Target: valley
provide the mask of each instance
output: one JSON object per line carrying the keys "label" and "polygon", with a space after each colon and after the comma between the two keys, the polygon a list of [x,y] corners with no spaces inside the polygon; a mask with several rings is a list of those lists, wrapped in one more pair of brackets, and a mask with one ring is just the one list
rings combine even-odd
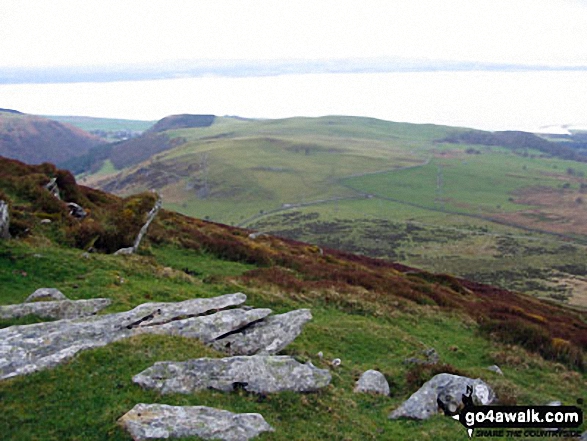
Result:
{"label": "valley", "polygon": [[[282,120],[254,120],[218,116],[210,126],[169,128],[158,135],[167,139],[165,147],[155,148],[150,135],[114,147],[120,152],[78,176],[81,183],[123,195],[154,189],[161,193],[167,208],[204,219],[256,229],[267,233],[382,258],[524,292],[582,307],[586,305],[587,239],[584,220],[587,213],[587,203],[582,203],[587,191],[587,163],[545,154],[559,145],[533,135],[508,134],[495,138],[465,136],[467,129],[438,126],[396,123],[366,118],[333,116],[320,118],[294,118]],[[142,161],[133,151],[138,149],[158,151]],[[122,168],[113,167],[121,153],[127,158]],[[562,153],[566,156],[570,144],[566,143]],[[487,138],[489,146],[477,143]],[[496,145],[503,137],[505,146]]]}

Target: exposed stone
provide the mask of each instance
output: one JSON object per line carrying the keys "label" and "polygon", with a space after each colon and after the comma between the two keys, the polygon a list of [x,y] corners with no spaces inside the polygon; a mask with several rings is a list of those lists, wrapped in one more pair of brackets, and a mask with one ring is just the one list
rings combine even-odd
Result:
{"label": "exposed stone", "polygon": [[128,255],[133,254],[135,250],[134,249],[133,247],[125,247],[127,248],[122,248],[118,250],[113,254],[115,255]]}
{"label": "exposed stone", "polygon": [[587,431],[583,432],[580,438],[580,441],[587,441]]}
{"label": "exposed stone", "polygon": [[0,239],[10,239],[9,227],[10,223],[9,222],[9,209],[8,204],[4,201],[0,199]]}
{"label": "exposed stone", "polygon": [[342,362],[340,358],[336,358],[332,360],[330,364],[332,365],[330,366],[336,367],[340,366],[342,363]]}
{"label": "exposed stone", "polygon": [[363,373],[357,382],[354,390],[355,392],[372,393],[380,394],[388,396],[390,394],[390,390],[389,385],[385,377],[381,372],[374,370],[368,370]]}
{"label": "exposed stone", "polygon": [[278,353],[288,345],[300,334],[305,323],[312,319],[311,311],[307,309],[301,309],[282,314],[271,316],[242,330],[242,331],[225,337],[214,342],[213,347],[218,350],[225,352],[231,355],[270,355]]}
{"label": "exposed stone", "polygon": [[52,223],[51,219],[45,218],[40,220],[40,224],[50,224]]}
{"label": "exposed stone", "polygon": [[262,393],[272,393],[285,391],[306,392],[313,392],[327,386],[331,380],[331,374],[326,370],[319,369],[310,364],[302,364],[289,356],[240,356],[217,359],[207,358],[194,359],[183,362],[157,362],[151,367],[133,377],[133,381],[146,388],[155,389],[162,393],[182,393],[186,394],[205,389],[214,389],[229,392],[241,387],[249,392]]}
{"label": "exposed stone", "polygon": [[500,375],[504,375],[502,370],[497,365],[493,365],[488,367],[487,368],[487,369]]}
{"label": "exposed stone", "polygon": [[208,342],[221,337],[269,314],[271,310],[256,310],[246,311],[239,309],[221,311],[210,315],[205,314],[244,303],[246,296],[240,292],[214,298],[194,299],[176,303],[146,303],[126,312],[95,316],[73,320],[65,320],[9,327],[0,330],[0,379],[8,378],[55,366],[82,350],[101,346],[142,333],[162,333],[203,339]]}
{"label": "exposed stone", "polygon": [[408,418],[422,420],[442,412],[449,414],[455,414],[464,406],[463,397],[468,396],[470,391],[473,404],[480,405],[489,405],[495,400],[495,394],[489,386],[481,380],[444,373],[435,376],[424,385],[399,407],[389,415],[389,419]]}
{"label": "exposed stone", "polygon": [[97,299],[77,300],[68,300],[46,301],[32,302],[14,305],[0,305],[0,317],[5,319],[22,317],[33,314],[43,318],[56,319],[71,319],[90,316],[105,308],[111,304],[111,299],[103,298],[95,298]]}
{"label": "exposed stone", "polygon": [[411,363],[416,364],[429,365],[433,365],[438,363],[440,359],[439,355],[434,348],[430,348],[423,351],[422,352],[425,358],[425,359],[420,358],[416,357],[412,357],[405,360],[404,361],[405,364],[409,364]]}
{"label": "exposed stone", "polygon": [[69,202],[66,204],[69,210],[69,214],[74,217],[78,219],[82,219],[86,217],[87,216],[87,212],[79,205],[73,202]]}
{"label": "exposed stone", "polygon": [[203,406],[173,406],[162,404],[137,404],[134,408],[120,418],[119,422],[131,435],[135,441],[166,438],[198,437],[207,440],[245,441],[265,432],[274,430],[264,419],[260,414],[252,413],[236,414],[225,410],[221,410]]}
{"label": "exposed stone", "polygon": [[45,187],[55,198],[60,199],[60,194],[59,189],[56,178],[52,178],[45,186]]}
{"label": "exposed stone", "polygon": [[25,303],[41,300],[68,300],[66,296],[62,292],[55,288],[39,288],[26,298]]}

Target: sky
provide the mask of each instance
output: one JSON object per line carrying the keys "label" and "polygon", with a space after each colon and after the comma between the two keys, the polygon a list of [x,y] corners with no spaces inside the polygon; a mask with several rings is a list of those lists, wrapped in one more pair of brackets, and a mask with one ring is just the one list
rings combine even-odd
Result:
{"label": "sky", "polygon": [[[480,97],[491,101],[494,91],[518,103],[518,112],[531,107],[535,118],[526,124],[587,123],[580,104],[587,101],[585,82],[587,71],[587,0],[410,0],[362,1],[298,0],[293,1],[225,0],[138,0],[1,0],[0,5],[0,107],[19,106],[18,110],[51,114],[74,114],[80,110],[95,116],[156,118],[165,116],[162,112],[255,112],[248,117],[314,116],[317,107],[327,112],[365,114],[386,119],[408,117],[427,122],[462,124]],[[405,88],[414,92],[413,108],[408,113],[383,105],[370,111],[365,96],[376,98],[389,92],[389,101]],[[474,116],[481,121],[504,112],[503,103],[477,103],[487,113]],[[428,110],[430,106],[440,106],[438,115],[456,114],[461,107],[463,116],[441,118]],[[317,95],[330,102],[331,106],[311,101]],[[560,109],[552,106],[553,94],[561,102]],[[333,89],[331,95],[320,94],[325,85]],[[182,96],[196,97],[192,107]],[[128,105],[121,100],[134,100],[134,112]],[[401,94],[403,108],[411,100]],[[261,93],[264,88],[275,91],[271,96]],[[258,91],[256,96],[237,87]],[[565,101],[575,114],[563,109]],[[159,101],[144,96],[150,91]],[[289,111],[283,101],[293,101]],[[215,109],[202,109],[203,102]],[[544,94],[542,101],[533,94]],[[101,99],[92,96],[98,90]]]}

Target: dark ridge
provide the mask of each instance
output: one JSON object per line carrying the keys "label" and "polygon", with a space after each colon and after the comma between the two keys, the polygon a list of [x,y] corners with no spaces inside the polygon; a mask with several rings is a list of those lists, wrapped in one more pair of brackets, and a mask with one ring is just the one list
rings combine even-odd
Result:
{"label": "dark ridge", "polygon": [[215,120],[215,115],[203,115],[181,114],[179,115],[172,115],[164,118],[157,122],[149,131],[158,133],[169,130],[189,128],[198,128],[211,126]]}
{"label": "dark ridge", "polygon": [[477,130],[454,133],[437,141],[441,143],[468,144],[505,147],[521,154],[527,155],[527,149],[534,149],[555,157],[582,162],[587,162],[587,156],[583,155],[576,150],[559,142],[551,142],[543,138],[531,133],[519,131],[508,131],[486,132]]}
{"label": "dark ridge", "polygon": [[16,110],[10,109],[8,109],[0,108],[0,112],[16,114],[23,114],[25,113]]}

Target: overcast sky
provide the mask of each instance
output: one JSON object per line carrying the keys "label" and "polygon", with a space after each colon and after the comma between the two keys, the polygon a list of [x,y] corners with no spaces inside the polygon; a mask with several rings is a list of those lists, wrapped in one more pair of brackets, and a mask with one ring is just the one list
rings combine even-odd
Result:
{"label": "overcast sky", "polygon": [[435,123],[493,129],[525,129],[552,124],[587,124],[587,0],[289,0],[0,0],[0,106],[43,115],[71,114],[155,120],[171,113],[239,114],[248,117],[314,116],[324,114],[353,114],[400,121]]}
{"label": "overcast sky", "polygon": [[205,1],[183,0],[1,0],[0,5],[0,67],[16,67],[113,65],[182,60],[261,60],[395,57],[422,59],[558,66],[587,66],[587,2],[576,0],[369,0],[347,1],[298,0],[290,1],[266,0],[213,0]]}

